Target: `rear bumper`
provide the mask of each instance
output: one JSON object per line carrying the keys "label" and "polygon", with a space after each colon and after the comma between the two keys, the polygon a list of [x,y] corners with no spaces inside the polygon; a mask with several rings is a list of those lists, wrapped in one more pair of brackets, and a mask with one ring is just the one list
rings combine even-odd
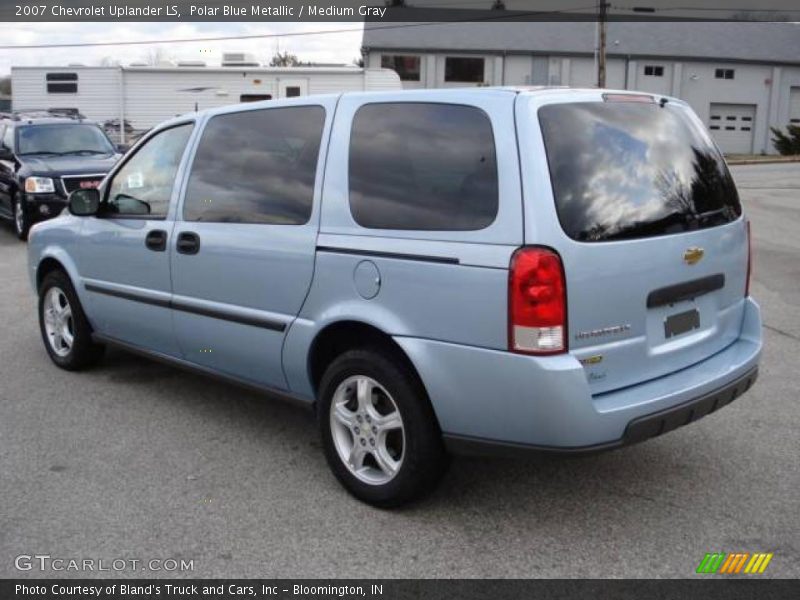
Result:
{"label": "rear bumper", "polygon": [[727,404],[747,390],[755,381],[762,343],[760,309],[752,299],[746,298],[741,336],[724,350],[676,373],[619,390],[592,396],[583,368],[573,356],[533,357],[414,338],[395,338],[416,366],[428,392],[449,449],[459,453],[504,454],[520,450],[566,453],[591,453],[641,441],[694,421]]}
{"label": "rear bumper", "polygon": [[452,454],[467,455],[481,455],[512,456],[532,453],[578,455],[591,454],[645,441],[691,423],[731,403],[749,389],[757,379],[759,369],[755,368],[743,376],[713,392],[652,414],[637,418],[628,423],[622,438],[611,442],[579,447],[566,447],[538,446],[531,444],[518,444],[447,434],[444,437],[447,448]]}

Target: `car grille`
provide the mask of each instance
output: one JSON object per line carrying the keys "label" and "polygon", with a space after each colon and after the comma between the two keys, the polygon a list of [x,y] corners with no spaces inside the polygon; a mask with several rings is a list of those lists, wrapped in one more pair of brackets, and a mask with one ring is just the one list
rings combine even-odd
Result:
{"label": "car grille", "polygon": [[87,175],[62,177],[62,185],[67,195],[68,194],[78,189],[85,189],[89,187],[97,187],[104,177],[101,173],[96,175]]}

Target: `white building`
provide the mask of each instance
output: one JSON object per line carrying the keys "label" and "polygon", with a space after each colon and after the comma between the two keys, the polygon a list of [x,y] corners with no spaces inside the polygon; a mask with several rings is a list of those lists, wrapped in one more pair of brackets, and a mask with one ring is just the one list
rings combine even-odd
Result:
{"label": "white building", "polygon": [[395,71],[383,69],[361,69],[353,67],[309,67],[269,68],[257,66],[236,66],[206,67],[199,63],[180,63],[176,66],[149,67],[145,66],[105,67],[71,66],[63,67],[12,67],[12,100],[14,110],[65,108],[76,109],[89,119],[102,123],[109,120],[128,124],[126,134],[129,139],[134,132],[144,131],[167,119],[183,113],[235,103],[346,91],[402,89]]}
{"label": "white building", "polygon": [[[730,153],[774,153],[769,127],[780,127],[800,122],[800,25],[792,23],[715,22],[613,22],[608,24],[607,77],[606,87],[672,95],[686,100],[704,121],[724,152]],[[405,88],[481,85],[564,85],[580,87],[596,86],[596,24],[591,22],[465,23],[412,24],[408,27],[380,28],[380,23],[366,22],[362,48],[367,67],[395,68]]]}

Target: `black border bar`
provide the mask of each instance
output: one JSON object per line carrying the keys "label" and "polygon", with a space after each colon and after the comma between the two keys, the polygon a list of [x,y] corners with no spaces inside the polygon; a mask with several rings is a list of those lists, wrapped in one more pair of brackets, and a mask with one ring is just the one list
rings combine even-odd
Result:
{"label": "black border bar", "polygon": [[[721,576],[712,574],[696,575],[692,572],[703,555],[703,550],[698,550],[698,557],[687,557],[687,569],[694,579],[629,580],[535,579],[431,580],[359,580],[351,579],[329,580],[310,579],[300,580],[171,579],[153,580],[117,579],[32,579],[0,580],[0,597],[4,600],[79,600],[92,598],[98,600],[239,600],[246,598],[253,600],[409,600],[414,599],[447,600],[564,599],[612,598],[616,600],[690,600],[695,598],[706,600],[778,600],[797,598],[800,586],[796,580],[782,579],[767,579],[762,575]],[[53,590],[79,587],[101,589],[100,594],[56,594]],[[44,588],[44,594],[17,593],[17,585]],[[122,587],[144,589],[146,593],[120,594]],[[168,586],[179,586],[190,591],[186,593],[170,593]],[[777,552],[769,568],[774,571],[781,556]],[[236,589],[253,590],[252,594],[234,594]],[[351,590],[362,590],[356,593],[347,593]],[[107,593],[114,588],[118,593]]]}
{"label": "black border bar", "polygon": [[[110,0],[0,0],[0,20],[23,22],[149,21],[154,22],[361,22],[368,21],[380,23],[433,22],[511,22],[598,21],[597,3],[574,0],[558,3],[551,0],[505,0],[502,10],[491,0],[476,4],[475,0],[407,0],[394,6],[383,0]],[[800,21],[800,11],[795,0],[750,0],[748,5],[733,5],[725,0],[718,0],[698,6],[679,0],[653,0],[645,2],[608,3],[607,21]],[[20,12],[17,6],[29,8]]]}

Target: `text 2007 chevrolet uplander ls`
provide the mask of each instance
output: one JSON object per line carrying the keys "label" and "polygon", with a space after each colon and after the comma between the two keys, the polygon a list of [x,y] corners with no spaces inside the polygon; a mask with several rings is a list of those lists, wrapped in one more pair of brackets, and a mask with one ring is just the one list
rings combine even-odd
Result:
{"label": "text 2007 chevrolet uplander ls", "polygon": [[558,89],[484,89],[342,94],[236,106],[176,118],[153,131],[110,172],[99,190],[74,191],[68,214],[33,228],[30,246],[30,274],[38,294],[41,329],[46,349],[57,366],[74,370],[95,361],[108,343],[279,393],[315,407],[327,460],[338,479],[358,498],[384,507],[407,501],[434,487],[446,464],[446,453],[495,447],[574,452],[611,448],[649,438],[700,418],[734,400],[754,382],[761,348],[760,310],[749,296],[749,235],[736,190],[723,159],[696,116],[679,100],[632,93]]}

